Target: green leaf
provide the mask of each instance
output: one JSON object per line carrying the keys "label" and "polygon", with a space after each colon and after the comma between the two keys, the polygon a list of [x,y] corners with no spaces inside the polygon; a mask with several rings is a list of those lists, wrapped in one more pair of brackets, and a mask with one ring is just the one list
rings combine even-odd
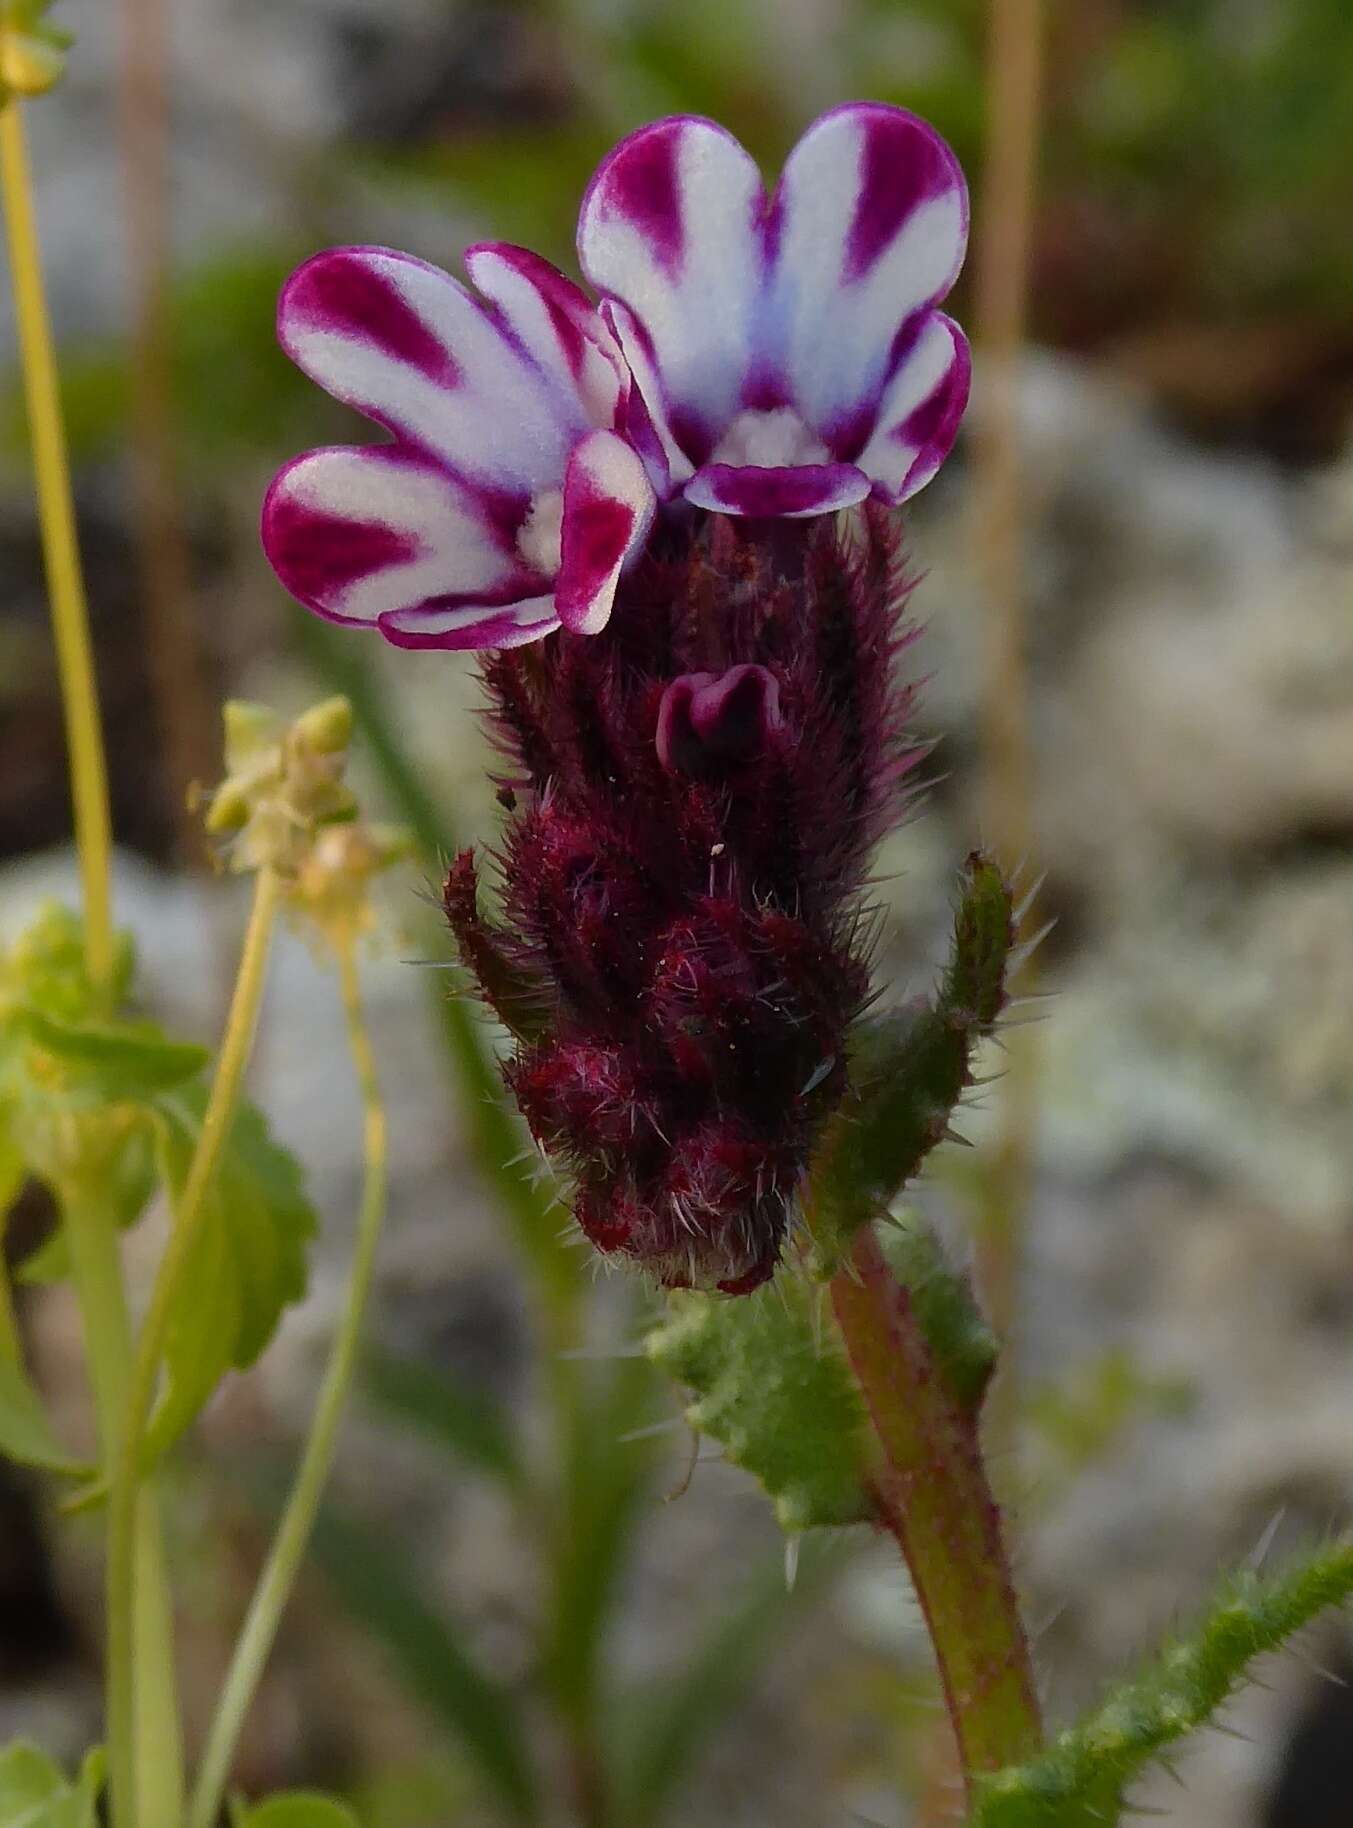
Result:
{"label": "green leaf", "polygon": [[932,1228],[918,1212],[906,1212],[880,1230],[880,1247],[898,1283],[908,1290],[913,1309],[950,1392],[962,1409],[977,1412],[998,1356],[997,1341],[974,1296],[969,1280],[949,1263]]}
{"label": "green leaf", "polygon": [[1120,1819],[1127,1787],[1169,1744],[1204,1726],[1242,1683],[1250,1663],[1261,1654],[1278,1649],[1327,1607],[1340,1605],[1353,1596],[1353,1542],[1345,1541],[1313,1552],[1270,1577],[1249,1573],[1230,1578],[1195,1634],[1171,1640],[1137,1680],[1113,1688],[1100,1708],[1060,1734],[1046,1751],[1026,1763],[980,1778],[968,1828],[1101,1828]]}
{"label": "green leaf", "polygon": [[[3,1119],[6,1162],[16,1156],[25,1170],[59,1192],[81,1182],[95,1181],[110,1215],[120,1226],[131,1223],[143,1209],[154,1183],[145,1106],[156,1096],[200,1074],[208,1056],[203,1048],[170,1040],[155,1023],[109,1016],[106,995],[89,984],[79,920],[57,904],[48,904],[22,934],[0,953],[0,1115]],[[130,946],[119,942],[113,995],[125,994],[132,963]]]}
{"label": "green leaf", "polygon": [[211,1055],[198,1045],[171,1041],[154,1022],[67,1022],[35,1009],[25,1011],[19,1019],[32,1044],[73,1068],[73,1078],[81,1093],[96,1095],[108,1102],[138,1101],[178,1085],[200,1073]]}
{"label": "green leaf", "polygon": [[821,1311],[826,1292],[803,1276],[782,1272],[773,1284],[738,1300],[685,1291],[669,1295],[669,1317],[648,1336],[648,1351],[657,1364],[697,1393],[686,1414],[693,1427],[723,1443],[726,1457],[756,1475],[773,1501],[777,1517],[787,1533],[866,1520],[874,1513],[863,1475],[871,1460],[871,1436],[864,1408],[829,1312]]}
{"label": "green leaf", "polygon": [[677,1674],[656,1683],[620,1721],[621,1752],[616,1760],[617,1820],[628,1828],[652,1828],[675,1799],[683,1783],[696,1771],[701,1751],[718,1728],[736,1714],[739,1703],[765,1665],[774,1640],[806,1602],[817,1596],[844,1561],[837,1544],[814,1540],[802,1548],[792,1589],[787,1583],[783,1559],[777,1555],[748,1580]]}
{"label": "green leaf", "polygon": [[820,1270],[833,1273],[858,1229],[884,1212],[947,1132],[956,1106],[971,1083],[971,1062],[977,1043],[993,1029],[1005,1002],[1005,980],[1014,939],[1012,894],[995,865],[980,853],[972,853],[966,867],[948,967],[933,1000],[857,1026],[852,1038],[852,1091],[823,1147],[808,1195],[808,1219]]}
{"label": "green leaf", "polygon": [[373,1350],[366,1358],[364,1383],[367,1394],[393,1418],[446,1449],[455,1458],[518,1492],[524,1485],[524,1474],[510,1419],[501,1406],[482,1392],[471,1390],[427,1363]]}
{"label": "green leaf", "polygon": [[[205,1195],[206,1215],[200,1238],[183,1277],[179,1300],[166,1328],[165,1387],[147,1435],[150,1460],[162,1454],[197,1415],[227,1370],[248,1368],[267,1346],[286,1306],[302,1297],[306,1284],[306,1248],[316,1229],[316,1217],[304,1193],[301,1170],[294,1157],[272,1139],[263,1116],[247,1103],[238,1109],[212,1184]],[[161,1173],[175,1201],[181,1196],[200,1133],[208,1095],[205,1086],[193,1084],[155,1100]]]}
{"label": "green leaf", "polygon": [[26,1743],[17,1742],[0,1751],[0,1828],[95,1828],[98,1793],[102,1787],[104,1763],[101,1751],[91,1752],[84,1761],[78,1781],[73,1786],[47,1754]]}
{"label": "green leaf", "polygon": [[277,1794],[243,1810],[232,1810],[232,1828],[359,1828],[358,1818],[348,1807],[318,1792],[294,1791]]}
{"label": "green leaf", "polygon": [[0,1354],[0,1455],[23,1464],[67,1476],[87,1477],[92,1469],[71,1455],[54,1433],[41,1400],[19,1363],[5,1354]]}
{"label": "green leaf", "polygon": [[331,1509],[322,1514],[313,1539],[316,1556],[331,1577],[337,1597],[352,1618],[383,1645],[410,1694],[455,1736],[471,1759],[483,1783],[512,1821],[530,1823],[539,1819],[537,1791],[522,1718],[509,1691],[486,1674],[462,1644],[456,1625],[429,1605],[419,1582],[401,1557],[391,1555],[388,1541]]}

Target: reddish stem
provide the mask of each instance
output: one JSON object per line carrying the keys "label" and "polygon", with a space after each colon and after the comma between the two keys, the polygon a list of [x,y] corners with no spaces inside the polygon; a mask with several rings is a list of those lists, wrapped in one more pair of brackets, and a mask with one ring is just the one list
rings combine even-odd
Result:
{"label": "reddish stem", "polygon": [[834,1310],[882,1452],[874,1477],[880,1524],[896,1538],[907,1563],[932,1641],[966,1782],[971,1790],[973,1776],[1024,1760],[1041,1745],[1041,1724],[1030,1658],[1007,1560],[999,1512],[981,1459],[976,1409],[968,1410],[950,1392],[911,1304],[910,1293],[893,1278],[871,1227],[857,1234],[850,1261],[831,1282]]}

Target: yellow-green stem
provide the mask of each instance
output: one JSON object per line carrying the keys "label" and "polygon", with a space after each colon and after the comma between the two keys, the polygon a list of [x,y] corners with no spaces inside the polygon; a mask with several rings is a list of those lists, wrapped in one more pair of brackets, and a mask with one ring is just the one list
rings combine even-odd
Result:
{"label": "yellow-green stem", "polygon": [[170,1316],[209,1210],[204,1201],[230,1130],[257,1023],[281,884],[276,872],[266,867],[258,874],[229,1015],[199,1140],[176,1213],[170,1239],[157,1273],[119,1419],[109,1481],[107,1600],[110,1771],[115,1828],[150,1828],[129,1751],[134,1727],[128,1705],[136,1690],[137,1669],[133,1628],[135,1535],[142,1441],[153,1405]]}
{"label": "yellow-green stem", "polygon": [[110,878],[111,834],[104,750],[55,361],[45,298],[28,160],[20,104],[13,98],[0,109],[0,174],[41,534],[66,725],[75,828],[83,892],[86,957],[91,980],[98,986],[110,985],[114,962]]}
{"label": "yellow-green stem", "polygon": [[[115,1701],[109,1670],[108,1723],[117,1711],[126,1721],[120,1755],[139,1804],[136,1828],[179,1828],[184,1801],[182,1748],[173,1647],[173,1621],[158,1516],[152,1491],[134,1493],[129,1529],[127,1626],[136,1678],[133,1695],[128,1668],[126,1686]],[[62,1219],[70,1250],[73,1280],[81,1306],[84,1338],[104,1463],[113,1455],[130,1378],[132,1340],[115,1225],[96,1186],[72,1185],[61,1192]]]}
{"label": "yellow-green stem", "polygon": [[373,1279],[375,1255],[386,1205],[386,1118],[362,1006],[356,965],[350,945],[339,956],[340,980],[350,1046],[362,1094],[364,1114],[364,1188],[351,1274],[346,1298],[300,1467],[236,1647],[212,1724],[189,1811],[189,1828],[215,1828],[237,1743],[260,1680],[312,1530],[332,1462],[342,1415],[355,1371],[363,1319]]}

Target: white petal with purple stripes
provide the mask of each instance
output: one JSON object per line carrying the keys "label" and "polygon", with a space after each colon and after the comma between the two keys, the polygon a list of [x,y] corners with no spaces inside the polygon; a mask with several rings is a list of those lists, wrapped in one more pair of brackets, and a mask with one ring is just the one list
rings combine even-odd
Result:
{"label": "white petal with purple stripes", "polygon": [[763,274],[762,215],[765,197],[758,168],[737,141],[713,123],[694,117],[673,117],[638,131],[622,142],[598,169],[581,208],[578,245],[584,271],[596,287],[628,308],[615,316],[617,333],[657,426],[694,464],[700,462],[737,408],[753,358]]}
{"label": "white petal with purple stripes", "polygon": [[310,259],[288,280],[279,305],[279,339],[299,366],[330,393],[469,478],[533,490],[560,478],[572,437],[585,423],[580,406],[571,420],[560,411],[557,390],[460,284],[439,269],[387,249],[336,249]]}
{"label": "white petal with purple stripes", "polygon": [[483,243],[465,250],[464,266],[478,292],[496,307],[503,323],[534,362],[557,386],[562,414],[571,423],[577,420],[580,403],[586,425],[614,426],[625,389],[623,358],[614,338],[585,294],[540,256],[509,244]]}
{"label": "white petal with purple stripes", "polygon": [[898,108],[856,103],[831,111],[809,129],[787,160],[773,210],[778,240],[768,299],[768,320],[790,397],[807,421],[824,432],[873,405],[888,374],[895,340],[906,321],[944,296],[958,274],[966,244],[968,206],[961,170],[949,148],[924,122]]}
{"label": "white petal with purple stripes", "polygon": [[395,610],[380,617],[379,630],[393,645],[411,649],[436,649],[460,651],[523,646],[546,637],[561,626],[550,595],[525,599],[508,605],[466,605],[450,610]]}
{"label": "white petal with purple stripes", "polygon": [[580,443],[570,458],[563,489],[559,564],[555,595],[556,610],[564,626],[576,634],[595,634],[608,622],[623,566],[642,546],[653,517],[655,500],[644,466],[632,447],[610,431],[598,430]]}
{"label": "white petal with purple stripes", "polygon": [[394,612],[415,611],[430,603],[444,606],[448,597],[516,599],[540,588],[513,548],[506,544],[474,496],[427,459],[396,447],[319,449],[294,461],[277,476],[264,502],[262,534],[266,551],[283,584],[304,604],[335,621],[369,625]]}
{"label": "white petal with purple stripes", "polygon": [[926,318],[923,329],[886,386],[876,428],[857,460],[883,498],[899,505],[933,478],[951,447],[968,397],[971,365],[967,342],[958,325],[937,311]]}

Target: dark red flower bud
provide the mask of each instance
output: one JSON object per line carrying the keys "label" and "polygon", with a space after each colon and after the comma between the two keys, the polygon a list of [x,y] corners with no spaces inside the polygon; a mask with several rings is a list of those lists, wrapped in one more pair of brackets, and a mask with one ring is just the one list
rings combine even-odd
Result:
{"label": "dark red flower bud", "polygon": [[871,847],[906,804],[908,775],[924,751],[905,732],[911,691],[893,678],[906,592],[892,517],[870,505],[846,518],[770,523],[677,513],[655,530],[644,562],[622,578],[611,623],[592,638],[560,633],[537,645],[490,654],[483,669],[513,795],[503,854],[504,925],[491,927],[479,913],[473,863],[456,860],[445,901],[466,964],[519,1038],[506,1077],[536,1138],[575,1177],[577,1221],[599,1249],[644,1263],[661,1282],[746,1292],[773,1274],[815,1142],[847,1086],[846,1033],[869,993],[860,897]]}

